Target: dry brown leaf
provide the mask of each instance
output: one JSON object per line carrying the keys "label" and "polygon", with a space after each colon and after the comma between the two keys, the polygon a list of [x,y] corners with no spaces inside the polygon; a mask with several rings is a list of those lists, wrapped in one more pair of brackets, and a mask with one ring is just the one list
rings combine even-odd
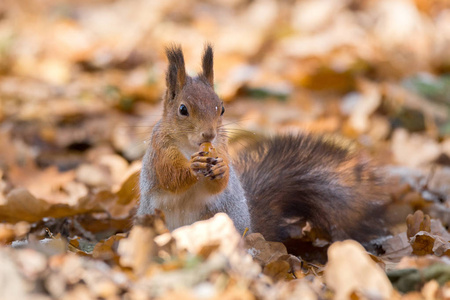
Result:
{"label": "dry brown leaf", "polygon": [[67,291],[68,292],[64,294],[64,299],[70,300],[87,299],[94,299],[94,296],[85,284],[76,284],[73,288]]}
{"label": "dry brown leaf", "polygon": [[441,220],[437,219],[431,219],[431,222],[430,233],[441,237],[448,241],[450,241],[450,233],[442,224]]}
{"label": "dry brown leaf", "polygon": [[130,232],[128,237],[119,242],[118,252],[120,256],[120,264],[123,266],[132,268],[137,276],[144,276],[157,253],[157,247],[154,239],[156,235],[155,228],[141,225],[135,225]]}
{"label": "dry brown leaf", "polygon": [[140,170],[138,170],[131,174],[122,184],[117,192],[118,200],[117,204],[123,205],[127,205],[131,203],[131,204],[135,205],[140,195],[139,190],[139,182]]}
{"label": "dry brown leaf", "polygon": [[269,242],[265,240],[263,236],[259,233],[253,233],[245,236],[245,246],[247,249],[248,253],[250,253],[257,262],[264,266],[274,261],[277,261],[280,257],[288,254],[286,248],[283,243],[275,242]]}
{"label": "dry brown leaf", "polygon": [[215,243],[217,244],[211,244],[203,246],[200,250],[198,254],[198,255],[204,259],[207,259],[212,253],[216,252],[220,245],[221,244]]}
{"label": "dry brown leaf", "polygon": [[[23,155],[25,153],[20,153],[17,148],[18,148],[14,143],[11,135],[12,128],[11,124],[8,126],[4,126],[0,128],[0,145],[4,145],[0,149],[0,166],[13,166],[17,163],[17,159],[19,155],[19,153]],[[2,169],[0,172],[4,173]],[[8,146],[5,145],[12,145]]]}
{"label": "dry brown leaf", "polygon": [[13,256],[12,249],[7,249],[0,246],[0,265],[2,266],[0,269],[0,299],[27,299],[27,289],[29,286],[22,276],[14,263],[12,258]]}
{"label": "dry brown leaf", "polygon": [[189,226],[180,227],[172,232],[172,236],[176,239],[177,247],[187,249],[190,253],[198,254],[206,246],[215,245],[219,245],[219,251],[226,255],[230,255],[238,249],[241,238],[236,230],[232,221],[225,213],[219,213],[209,220],[201,221],[195,223]]}
{"label": "dry brown leaf", "polygon": [[422,232],[418,232],[415,236],[411,238],[410,242],[413,249],[413,254],[418,255],[422,255],[433,254],[433,249],[435,240],[435,236],[434,236],[429,233],[425,231],[420,231]]}
{"label": "dry brown leaf", "polygon": [[[64,187],[57,188],[66,192],[57,192],[58,198],[54,198],[50,203],[46,198],[37,198],[24,188],[15,188],[6,195],[4,202],[0,203],[0,217],[7,222],[15,222],[20,221],[35,222],[40,220],[45,217],[52,217],[56,218],[65,217],[88,212],[94,212],[107,211],[114,218],[122,219],[130,216],[137,202],[138,197],[137,188],[138,173],[135,172],[123,182],[116,195],[108,190],[98,190],[93,196],[87,196],[87,189],[83,184],[72,181],[66,183]],[[50,191],[48,186],[43,189],[43,194],[56,195]],[[50,171],[51,178],[59,176],[54,171]],[[61,181],[67,181],[64,177]]]}
{"label": "dry brown leaf", "polygon": [[22,221],[15,224],[14,225],[10,224],[0,224],[0,244],[10,243],[11,242],[22,238],[29,232],[30,228],[30,224]]}
{"label": "dry brown leaf", "polygon": [[[438,256],[447,255],[447,257],[450,253],[450,241],[447,231],[444,232],[443,236],[439,236],[440,230],[437,231],[437,234],[430,233],[431,229],[431,222],[428,221],[427,228],[428,226],[428,231],[419,231],[415,236],[411,238],[410,242],[412,246],[413,250],[413,254],[417,255],[421,255],[434,254]],[[418,220],[422,219],[420,213],[417,215],[419,216]],[[433,229],[438,228],[435,224]],[[423,220],[427,220],[424,217]]]}
{"label": "dry brown leaf", "polygon": [[333,290],[335,294],[335,299],[348,299],[352,293],[357,292],[367,297],[377,297],[386,299],[392,296],[393,288],[386,275],[367,254],[364,248],[358,243],[351,240],[341,242],[337,242],[331,245],[328,251],[328,262],[325,268],[325,281],[329,288]]}
{"label": "dry brown leaf", "polygon": [[382,255],[383,260],[396,262],[401,261],[402,257],[407,256],[412,254],[412,248],[408,238],[406,232],[402,232],[388,239],[382,243],[382,247],[385,251],[385,255]]}
{"label": "dry brown leaf", "polygon": [[111,177],[112,182],[113,186],[120,186],[124,180],[124,176],[126,178],[128,174],[129,164],[125,158],[116,154],[108,154],[100,157],[97,162],[99,166],[105,166],[108,170]]}
{"label": "dry brown leaf", "polygon": [[111,174],[107,167],[98,165],[90,164],[83,164],[78,167],[76,171],[76,179],[81,182],[89,186],[95,187],[110,188],[112,185],[112,181]]}
{"label": "dry brown leaf", "polygon": [[292,280],[277,286],[277,290],[271,294],[265,295],[267,298],[284,299],[297,299],[312,300],[316,300],[320,299],[319,296],[320,286],[323,286],[323,284],[318,277],[314,277],[313,282],[305,280]]}
{"label": "dry brown leaf", "polygon": [[191,253],[200,255],[202,250],[206,247],[217,247],[217,250],[209,254],[208,259],[213,261],[221,257],[226,257],[231,269],[245,277],[250,277],[257,276],[261,270],[257,264],[253,261],[250,255],[246,254],[242,246],[242,239],[240,235],[237,231],[232,220],[224,213],[217,213],[215,216],[207,220],[197,222],[189,226],[184,226],[177,229],[172,232],[172,237],[176,240],[176,245],[179,251],[186,250]]}
{"label": "dry brown leaf", "polygon": [[8,193],[5,204],[0,205],[0,218],[8,222],[26,221],[32,223],[40,220],[45,217],[52,217],[57,218],[70,216],[87,212],[101,211],[97,204],[93,202],[93,198],[85,198],[75,206],[70,206],[66,204],[51,204],[45,200],[39,199],[30,194],[25,188],[17,188]]}
{"label": "dry brown leaf", "polygon": [[406,203],[411,206],[414,210],[421,209],[425,209],[430,206],[431,203],[425,199],[424,198],[420,192],[416,191],[411,191],[404,196],[402,200],[405,204]]}
{"label": "dry brown leaf", "polygon": [[289,275],[290,266],[288,262],[283,260],[276,260],[278,261],[273,261],[265,265],[263,272],[265,275],[270,276],[273,280],[277,281],[280,280],[287,279]]}
{"label": "dry brown leaf", "polygon": [[428,267],[437,263],[442,263],[442,258],[439,258],[433,255],[428,255],[424,256],[404,256],[398,264],[397,263],[396,269],[424,269]]}
{"label": "dry brown leaf", "polygon": [[8,224],[0,224],[0,244],[6,244],[11,242],[15,240],[16,238],[14,230],[14,225]]}
{"label": "dry brown leaf", "polygon": [[9,172],[9,176],[12,183],[17,187],[22,187],[27,189],[34,196],[41,199],[44,199],[52,203],[60,203],[75,204],[79,199],[71,199],[66,191],[64,191],[64,186],[71,182],[75,179],[75,173],[71,171],[60,173],[56,167],[50,167],[44,170],[40,170],[35,167],[27,168],[20,168],[16,166],[12,166]]}
{"label": "dry brown leaf", "polygon": [[6,192],[6,188],[7,184],[6,183],[3,179],[3,172],[0,168],[0,205],[4,204],[6,201],[5,196]]}
{"label": "dry brown leaf", "polygon": [[0,206],[0,213],[1,219],[7,222],[15,222],[23,220],[29,222],[35,222],[46,216],[47,212],[48,212],[51,205],[47,202],[36,198],[32,195],[24,188],[19,188],[11,191],[6,197],[6,203]]}
{"label": "dry brown leaf", "polygon": [[309,265],[307,263],[302,261],[299,257],[289,254],[285,256],[282,256],[278,259],[281,261],[285,261],[289,263],[290,268],[290,272],[294,274],[296,277],[297,278],[302,278],[303,276],[301,275],[303,270],[302,269],[303,263],[305,266],[305,267]]}
{"label": "dry brown leaf", "polygon": [[418,167],[435,160],[441,153],[441,146],[433,139],[424,135],[420,135],[416,133],[408,133],[404,128],[398,128],[393,132],[392,141],[392,150],[395,160],[400,164],[413,167]]}
{"label": "dry brown leaf", "polygon": [[425,300],[431,300],[438,299],[439,283],[435,280],[431,280],[424,285],[421,290],[421,294],[422,294]]}
{"label": "dry brown leaf", "polygon": [[439,257],[444,256],[450,257],[450,242],[447,240],[442,239],[444,238],[438,237],[437,237],[434,244],[433,251],[435,255]]}
{"label": "dry brown leaf", "polygon": [[370,253],[368,253],[368,254],[373,261],[383,270],[386,270],[386,262],[381,258]]}
{"label": "dry brown leaf", "polygon": [[255,300],[256,298],[254,294],[250,291],[246,289],[244,289],[238,285],[234,285],[234,286],[227,288],[224,293],[221,294],[214,298],[212,299],[215,300],[237,300],[235,299],[244,300]]}
{"label": "dry brown leaf", "polygon": [[125,234],[119,234],[111,236],[107,239],[96,244],[93,250],[92,255],[93,258],[98,259],[105,260],[116,259],[118,260],[119,256],[118,258],[117,250],[112,248],[117,248],[118,244],[118,242],[124,238],[125,238]]}
{"label": "dry brown leaf", "polygon": [[371,124],[369,117],[377,110],[381,103],[381,97],[380,88],[376,84],[366,81],[360,81],[358,85],[361,92],[359,101],[355,104],[353,108],[350,116],[349,121],[352,127],[359,133],[366,132],[370,129]]}
{"label": "dry brown leaf", "polygon": [[423,231],[430,232],[431,228],[431,223],[430,216],[425,214],[420,210],[419,210],[414,213],[414,215],[408,215],[406,220],[407,226],[407,237],[410,238],[417,234],[419,231]]}
{"label": "dry brown leaf", "polygon": [[165,293],[162,297],[159,298],[162,300],[182,299],[184,300],[195,300],[198,298],[188,289],[184,289],[178,288],[177,290],[173,291],[169,291]]}

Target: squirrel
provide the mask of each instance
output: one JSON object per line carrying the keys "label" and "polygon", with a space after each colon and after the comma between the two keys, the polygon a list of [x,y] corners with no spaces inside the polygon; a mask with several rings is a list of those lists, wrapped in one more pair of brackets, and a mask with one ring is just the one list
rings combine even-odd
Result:
{"label": "squirrel", "polygon": [[[195,77],[186,75],[183,53],[180,46],[175,45],[165,49],[169,64],[166,76],[167,88],[163,98],[163,115],[154,127],[149,145],[144,156],[140,179],[140,202],[136,215],[153,214],[156,209],[163,212],[169,230],[209,218],[219,212],[224,212],[232,219],[237,230],[242,233],[248,228],[250,232],[260,232],[267,240],[284,242],[302,235],[302,229],[309,223],[321,236],[333,241],[351,238],[362,242],[366,242],[384,232],[382,216],[386,200],[382,177],[366,158],[358,152],[330,138],[300,133],[266,137],[253,142],[234,158],[228,154],[227,133],[222,121],[225,110],[223,102],[214,91],[213,51],[211,45],[206,45],[202,60],[202,72]],[[207,142],[215,148],[214,156],[200,147]]]}

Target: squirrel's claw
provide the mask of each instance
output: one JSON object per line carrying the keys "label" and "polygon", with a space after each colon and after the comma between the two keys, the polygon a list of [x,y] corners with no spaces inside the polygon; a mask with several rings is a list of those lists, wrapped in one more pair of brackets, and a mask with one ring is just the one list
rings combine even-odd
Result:
{"label": "squirrel's claw", "polygon": [[211,179],[211,180],[220,179],[224,177],[227,171],[227,167],[222,158],[216,157],[211,157],[207,156],[209,152],[202,151],[194,153],[191,157],[191,163],[190,168],[198,178],[202,175]]}
{"label": "squirrel's claw", "polygon": [[227,170],[227,166],[224,164],[220,163],[218,164],[213,166],[210,171],[206,174],[206,177],[210,177],[211,180],[223,178]]}

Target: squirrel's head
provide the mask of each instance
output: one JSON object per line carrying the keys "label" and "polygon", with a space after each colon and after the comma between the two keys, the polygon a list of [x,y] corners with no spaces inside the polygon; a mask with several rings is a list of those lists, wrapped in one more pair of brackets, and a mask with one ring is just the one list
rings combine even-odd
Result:
{"label": "squirrel's head", "polygon": [[166,49],[169,64],[166,76],[166,82],[167,88],[164,100],[164,110],[163,119],[166,126],[170,126],[170,134],[174,136],[186,147],[191,151],[197,151],[200,144],[204,142],[223,142],[224,137],[219,133],[222,125],[222,116],[224,112],[223,103],[214,91],[213,54],[212,46],[206,45],[202,60],[202,72],[196,77],[191,77],[186,74],[185,69],[184,57],[181,49],[178,45]]}

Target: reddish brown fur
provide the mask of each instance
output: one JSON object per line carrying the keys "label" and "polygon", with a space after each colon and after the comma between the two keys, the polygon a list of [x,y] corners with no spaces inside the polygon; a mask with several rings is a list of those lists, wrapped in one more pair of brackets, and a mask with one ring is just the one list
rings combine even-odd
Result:
{"label": "reddish brown fur", "polygon": [[[286,242],[296,237],[307,221],[325,237],[334,240],[351,238],[364,242],[384,232],[383,220],[379,217],[383,210],[386,197],[380,177],[362,155],[325,138],[299,134],[264,139],[240,153],[240,157],[233,166],[229,158],[226,135],[222,125],[222,102],[213,90],[213,56],[211,47],[207,46],[202,61],[202,73],[194,79],[186,75],[183,55],[179,46],[168,49],[169,68],[166,75],[167,89],[165,96],[163,117],[154,128],[150,147],[146,153],[140,181],[141,187],[141,201],[138,214],[153,213],[155,209],[165,210],[168,226],[172,229],[189,224],[218,212],[228,213],[241,233],[248,226],[252,231],[262,233],[267,240]],[[218,158],[211,158],[198,151],[203,142],[211,142],[216,149]]]}
{"label": "reddish brown fur", "polygon": [[[198,182],[197,178],[191,168],[192,161],[186,157],[188,153],[192,154],[198,151],[198,147],[203,142],[208,140],[202,136],[203,132],[207,136],[216,136],[214,144],[217,148],[218,156],[223,159],[224,165],[222,169],[228,169],[229,160],[227,151],[226,138],[221,131],[222,122],[221,113],[223,104],[212,88],[213,80],[212,49],[207,45],[202,61],[203,73],[194,79],[185,74],[184,58],[180,47],[174,47],[166,50],[169,61],[169,67],[167,73],[167,92],[165,96],[163,117],[159,125],[159,129],[152,139],[153,148],[160,149],[153,158],[159,181],[160,188],[176,193],[182,193]],[[228,181],[228,171],[222,177],[212,180],[204,180],[205,187],[210,193],[215,194],[226,188]],[[181,116],[178,111],[181,104],[186,105],[189,116]],[[165,145],[166,149],[161,149],[161,145]]]}
{"label": "reddish brown fur", "polygon": [[159,188],[163,190],[167,190],[176,194],[184,192],[197,182],[197,177],[193,175],[190,169],[188,160],[183,156],[179,150],[174,147],[170,147],[170,148],[159,151],[156,155],[154,160],[155,168],[159,181]]}
{"label": "reddish brown fur", "polygon": [[223,158],[224,166],[226,169],[225,173],[222,178],[214,180],[206,180],[205,184],[208,191],[212,194],[216,194],[222,192],[227,186],[229,178],[229,170],[228,172],[229,164],[229,160],[227,150],[222,147],[222,148],[217,149],[218,154],[218,158],[219,157]]}
{"label": "reddish brown fur", "polygon": [[214,85],[214,81],[213,60],[213,52],[212,47],[208,44],[205,49],[205,51],[202,59],[202,63],[203,77],[205,77],[208,81],[212,88]]}
{"label": "reddish brown fur", "polygon": [[186,75],[185,69],[184,58],[181,48],[174,46],[174,47],[166,49],[166,53],[169,61],[169,65],[168,70],[166,76],[166,82],[167,88],[166,99],[172,99],[175,97],[176,93],[180,92],[184,85],[185,85]]}

